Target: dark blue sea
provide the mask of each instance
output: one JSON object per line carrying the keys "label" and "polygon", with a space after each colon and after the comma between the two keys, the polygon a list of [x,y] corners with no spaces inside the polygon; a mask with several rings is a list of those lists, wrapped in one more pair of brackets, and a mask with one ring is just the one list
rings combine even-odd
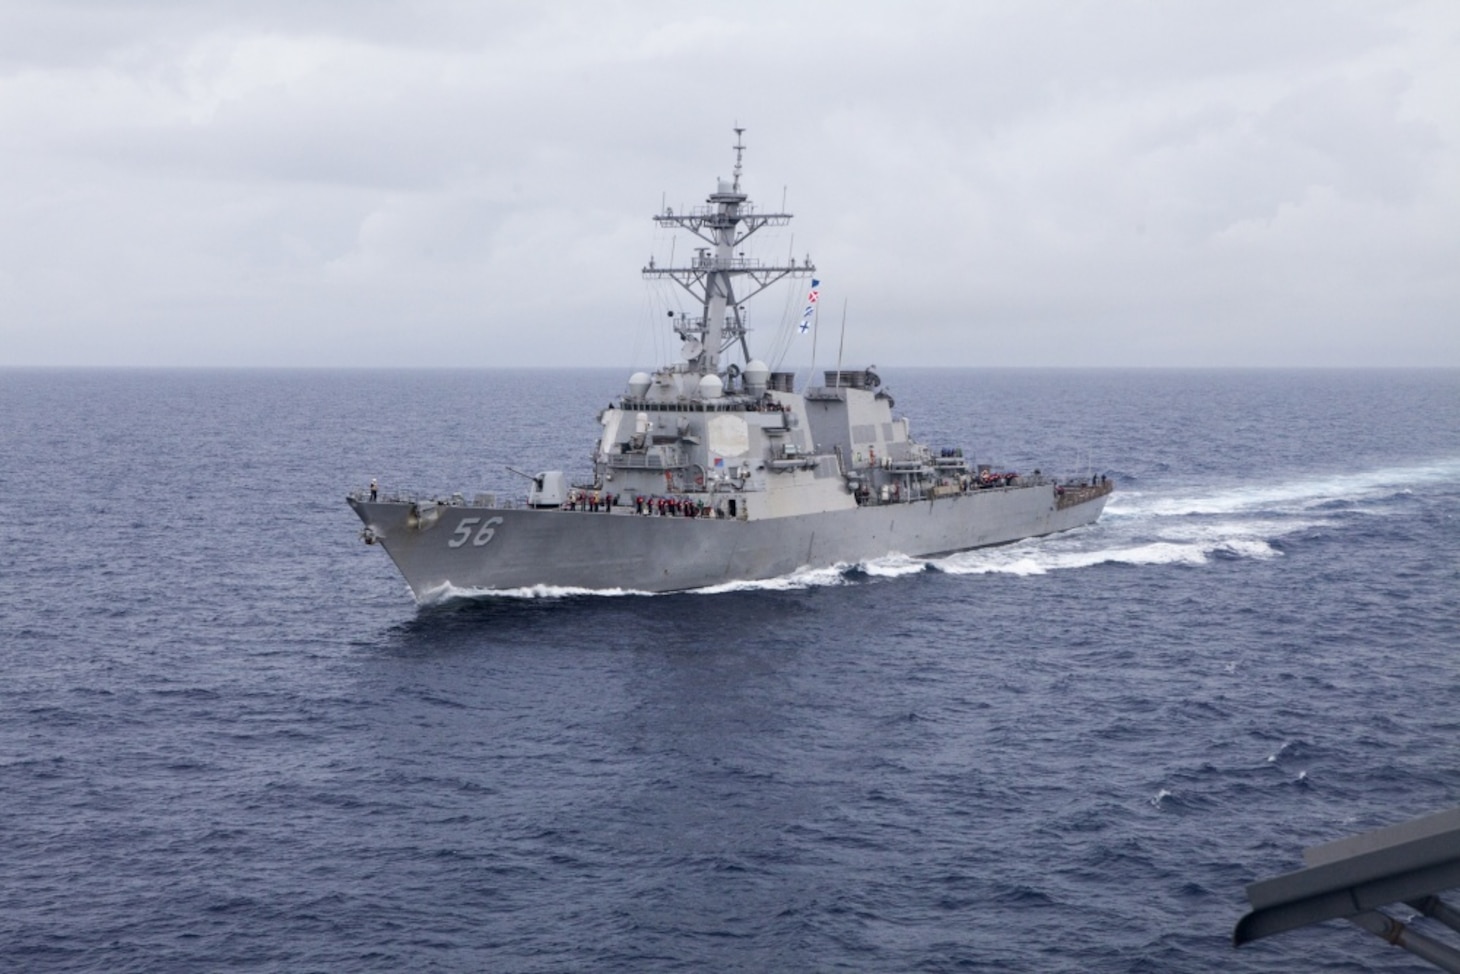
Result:
{"label": "dark blue sea", "polygon": [[1460,804],[1460,371],[1063,371],[881,370],[918,437],[1008,469],[1109,474],[1119,489],[1098,525],[1057,537],[925,562],[894,558],[708,594],[495,596],[417,607],[381,548],[364,546],[343,495],[369,482],[433,493],[522,490],[505,466],[586,471],[597,411],[621,391],[627,371],[0,371],[0,969],[7,971],[596,971],[1428,971],[1405,954],[1341,922],[1232,949],[1247,883],[1301,867],[1302,848]]}

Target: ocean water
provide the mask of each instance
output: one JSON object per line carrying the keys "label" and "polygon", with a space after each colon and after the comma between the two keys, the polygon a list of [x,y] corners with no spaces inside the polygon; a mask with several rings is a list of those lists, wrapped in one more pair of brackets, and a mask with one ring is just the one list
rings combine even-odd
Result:
{"label": "ocean water", "polygon": [[1460,803],[1460,371],[884,371],[919,438],[1010,468],[1110,474],[1119,489],[1098,525],[1053,538],[926,561],[896,558],[703,593],[655,596],[534,593],[416,606],[382,550],[362,545],[344,493],[369,482],[435,492],[522,489],[505,467],[585,469],[597,410],[621,390],[616,371],[0,371],[0,909],[0,969],[22,971],[1428,971],[1377,939],[1338,922],[1234,950],[1229,942],[1250,882],[1300,867],[1301,848]]}

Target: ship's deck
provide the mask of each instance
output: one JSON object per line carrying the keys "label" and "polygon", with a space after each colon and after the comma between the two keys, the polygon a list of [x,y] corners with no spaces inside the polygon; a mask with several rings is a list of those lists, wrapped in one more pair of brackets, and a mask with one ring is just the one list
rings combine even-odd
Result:
{"label": "ship's deck", "polygon": [[1087,502],[1108,494],[1114,490],[1114,482],[1103,478],[1101,482],[1089,485],[1073,486],[1064,485],[1056,487],[1056,499],[1057,509],[1062,510]]}

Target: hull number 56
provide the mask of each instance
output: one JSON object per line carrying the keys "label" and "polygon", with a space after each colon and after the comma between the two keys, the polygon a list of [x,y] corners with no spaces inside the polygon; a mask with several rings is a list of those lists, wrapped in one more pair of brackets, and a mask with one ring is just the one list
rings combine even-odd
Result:
{"label": "hull number 56", "polygon": [[[495,533],[495,527],[503,522],[503,517],[494,517],[484,520],[478,517],[470,517],[460,520],[454,535],[447,545],[452,548],[462,547],[469,539],[474,546],[483,546],[491,541]],[[480,521],[480,528],[476,527]],[[476,528],[475,535],[472,528]]]}

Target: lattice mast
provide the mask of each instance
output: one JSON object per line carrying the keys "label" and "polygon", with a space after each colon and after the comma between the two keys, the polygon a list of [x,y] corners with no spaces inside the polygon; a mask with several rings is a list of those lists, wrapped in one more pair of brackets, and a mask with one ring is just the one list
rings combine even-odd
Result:
{"label": "lattice mast", "polygon": [[[809,277],[816,270],[808,256],[799,262],[793,258],[783,265],[766,265],[738,250],[750,236],[765,226],[787,226],[793,216],[788,213],[757,213],[741,188],[744,128],[736,127],[735,160],[732,183],[719,179],[717,190],[707,198],[707,205],[696,207],[688,214],[677,214],[668,208],[654,218],[660,227],[685,229],[708,244],[697,248],[690,266],[659,267],[652,258],[642,272],[646,279],[668,278],[682,286],[701,306],[700,317],[683,316],[673,322],[676,331],[684,342],[688,370],[704,374],[719,373],[721,355],[738,342],[745,362],[751,361],[742,306],[770,286],[785,278]],[[743,281],[745,293],[737,292],[737,281]]]}

